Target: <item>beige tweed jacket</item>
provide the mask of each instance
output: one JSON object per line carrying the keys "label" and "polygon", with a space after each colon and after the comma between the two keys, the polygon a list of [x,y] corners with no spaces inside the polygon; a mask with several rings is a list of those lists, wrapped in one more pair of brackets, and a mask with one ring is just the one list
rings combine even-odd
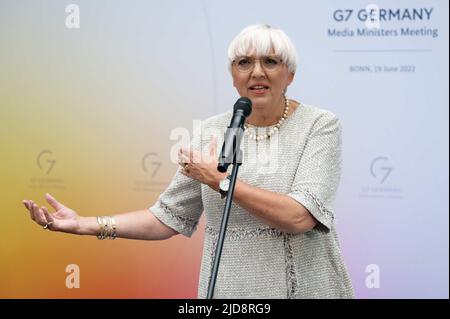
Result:
{"label": "beige tweed jacket", "polygon": [[[315,229],[301,234],[289,234],[270,227],[235,203],[232,206],[214,294],[214,298],[353,298],[353,291],[349,277],[342,259],[337,234],[334,227],[334,216],[333,204],[341,173],[341,130],[338,118],[330,112],[312,106],[301,104],[285,121],[278,132],[266,140],[257,142],[246,136],[242,139],[243,163],[240,167],[238,178],[248,184],[271,191],[286,194],[302,204],[320,222]],[[216,243],[225,201],[217,192],[177,171],[168,187],[149,210],[162,222],[185,236],[191,237],[203,212],[206,216],[205,238],[198,290],[198,298],[206,297]],[[218,146],[223,142],[223,135],[232,115],[230,111],[212,117],[204,121],[192,140],[192,147],[206,152],[212,134],[219,136]],[[263,133],[271,127],[257,128],[258,133]]]}

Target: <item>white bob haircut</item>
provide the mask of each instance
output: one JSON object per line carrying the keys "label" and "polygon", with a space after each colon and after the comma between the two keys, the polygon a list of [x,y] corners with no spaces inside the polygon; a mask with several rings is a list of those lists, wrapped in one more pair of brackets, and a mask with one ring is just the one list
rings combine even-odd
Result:
{"label": "white bob haircut", "polygon": [[231,65],[235,58],[241,56],[245,56],[251,54],[255,54],[258,56],[268,55],[272,53],[280,57],[287,66],[290,73],[295,73],[297,65],[297,55],[295,47],[287,35],[280,29],[278,29],[266,24],[261,24],[257,25],[252,25],[245,28],[233,39],[229,46],[228,51],[229,66],[231,71]]}

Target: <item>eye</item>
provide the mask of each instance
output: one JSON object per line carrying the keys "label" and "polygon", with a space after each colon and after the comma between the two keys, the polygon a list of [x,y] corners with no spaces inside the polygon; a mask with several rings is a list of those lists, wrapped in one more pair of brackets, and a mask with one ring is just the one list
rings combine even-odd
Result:
{"label": "eye", "polygon": [[237,64],[241,66],[245,66],[251,64],[251,62],[249,58],[242,58],[238,60]]}
{"label": "eye", "polygon": [[264,60],[264,64],[272,66],[275,66],[279,64],[280,63],[277,59],[269,57],[266,57]]}

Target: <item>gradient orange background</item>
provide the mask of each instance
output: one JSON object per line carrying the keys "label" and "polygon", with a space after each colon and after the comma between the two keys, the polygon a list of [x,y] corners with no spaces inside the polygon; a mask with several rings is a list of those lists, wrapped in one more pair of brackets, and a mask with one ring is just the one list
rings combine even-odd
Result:
{"label": "gradient orange background", "polygon": [[[78,1],[81,17],[81,29],[68,29],[65,24],[67,3],[63,1],[2,1],[0,13],[0,98],[1,198],[2,218],[0,242],[0,298],[92,298],[196,298],[203,237],[203,227],[189,240],[180,235],[168,241],[144,242],[119,239],[113,241],[99,241],[94,237],[83,237],[45,231],[33,222],[22,205],[22,199],[32,199],[43,206],[46,191],[83,216],[110,215],[150,207],[168,184],[177,167],[169,158],[170,149],[176,142],[169,139],[172,128],[183,127],[192,131],[192,121],[212,112],[209,77],[203,72],[192,72],[193,66],[185,61],[197,58],[207,61],[202,25],[174,26],[167,18],[173,7],[162,5],[157,9],[150,3],[141,2],[137,7],[124,2],[104,2]],[[80,266],[80,289],[66,289],[66,267],[69,263]],[[202,12],[198,7],[179,5],[176,13],[194,18]],[[177,56],[181,47],[188,44],[198,47],[199,51]],[[179,34],[184,31],[189,33],[180,40]],[[157,166],[154,162],[160,162],[159,170],[153,175]]]}

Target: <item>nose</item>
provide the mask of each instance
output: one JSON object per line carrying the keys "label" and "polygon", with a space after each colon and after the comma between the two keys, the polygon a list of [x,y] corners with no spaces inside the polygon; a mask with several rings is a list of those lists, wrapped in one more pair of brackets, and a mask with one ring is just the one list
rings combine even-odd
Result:
{"label": "nose", "polygon": [[252,72],[252,77],[258,77],[265,76],[265,73],[260,60],[255,60],[254,65]]}

